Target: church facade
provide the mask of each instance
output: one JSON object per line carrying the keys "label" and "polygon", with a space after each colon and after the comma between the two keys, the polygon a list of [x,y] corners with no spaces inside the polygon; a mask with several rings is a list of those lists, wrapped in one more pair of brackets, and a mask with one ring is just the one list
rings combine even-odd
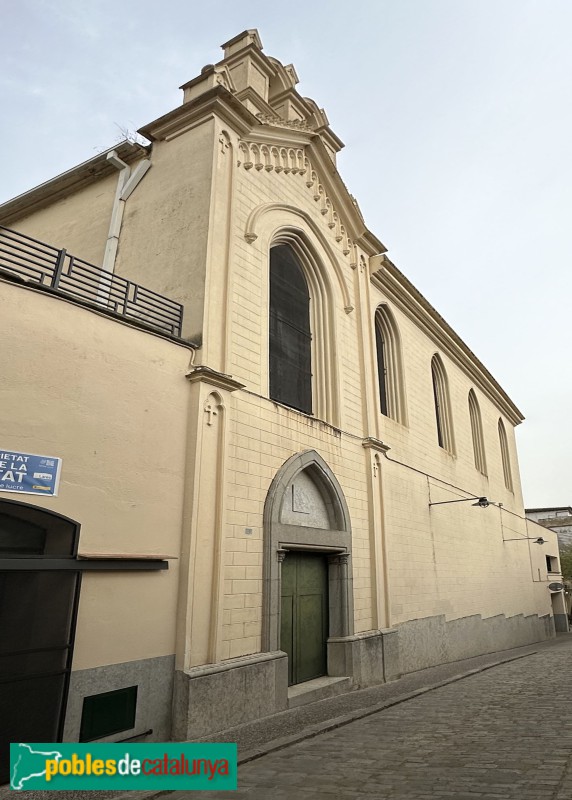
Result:
{"label": "church facade", "polygon": [[[16,632],[4,642],[4,714],[12,740],[193,740],[331,693],[382,683],[416,669],[549,638],[564,600],[553,579],[558,576],[556,535],[525,520],[513,428],[524,419],[512,401],[468,347],[389,259],[381,241],[370,231],[335,167],[342,145],[317,103],[298,94],[296,69],[264,54],[258,32],[250,30],[225,43],[223,59],[183,86],[183,104],[140,130],[150,145],[124,143],[0,207],[0,281],[6,325],[3,449],[8,453],[42,453],[63,459],[59,492],[49,497],[0,492],[5,544],[0,559],[0,582],[25,574],[31,577],[26,642]],[[10,699],[37,683],[38,670],[16,674],[15,655],[26,650],[59,653],[56,666],[43,664],[43,689],[52,699],[46,717],[21,730]],[[60,622],[51,632],[39,634],[49,604],[59,604]],[[15,599],[0,608],[0,621],[12,618]],[[70,583],[65,593],[55,591],[64,571]],[[547,572],[547,550],[556,560]]]}

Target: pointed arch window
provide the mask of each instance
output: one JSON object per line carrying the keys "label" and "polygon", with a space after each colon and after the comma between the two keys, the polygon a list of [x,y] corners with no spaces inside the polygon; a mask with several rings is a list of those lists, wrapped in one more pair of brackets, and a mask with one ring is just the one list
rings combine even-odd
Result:
{"label": "pointed arch window", "polygon": [[432,358],[431,365],[432,379],[437,431],[437,437],[439,446],[451,454],[455,454],[455,447],[451,408],[448,385],[447,375],[442,361],[437,353]]}
{"label": "pointed arch window", "polygon": [[468,402],[472,436],[474,459],[475,466],[483,475],[487,475],[486,459],[485,452],[483,431],[481,414],[479,404],[473,389],[470,389],[468,397]]}
{"label": "pointed arch window", "polygon": [[269,392],[271,399],[306,413],[312,414],[312,339],[310,325],[310,296],[304,272],[293,250],[289,245],[281,244],[270,249],[270,309],[269,364],[270,381]]}
{"label": "pointed arch window", "polygon": [[380,305],[377,309],[375,315],[375,328],[378,380],[380,410],[382,414],[406,425],[406,411],[400,338],[398,329],[392,314],[387,305]]}
{"label": "pointed arch window", "polygon": [[508,490],[512,492],[513,490],[513,484],[508,442],[506,431],[503,421],[499,417],[498,426],[499,440],[500,446],[504,480],[505,485]]}

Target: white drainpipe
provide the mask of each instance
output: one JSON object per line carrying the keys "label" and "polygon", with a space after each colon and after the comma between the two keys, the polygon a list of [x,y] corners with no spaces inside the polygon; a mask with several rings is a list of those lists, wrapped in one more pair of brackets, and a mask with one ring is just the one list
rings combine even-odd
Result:
{"label": "white drainpipe", "polygon": [[125,202],[145,175],[151,166],[151,162],[147,159],[140,162],[133,171],[126,163],[119,158],[118,153],[114,150],[107,154],[107,160],[120,171],[113,206],[103,262],[103,268],[109,272],[114,273]]}

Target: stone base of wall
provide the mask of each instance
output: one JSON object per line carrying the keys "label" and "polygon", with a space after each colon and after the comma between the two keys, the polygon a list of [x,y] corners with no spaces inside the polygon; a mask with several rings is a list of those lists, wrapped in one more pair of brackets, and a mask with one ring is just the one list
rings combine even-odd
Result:
{"label": "stone base of wall", "polygon": [[131,729],[97,741],[116,741],[141,734],[151,729],[153,733],[145,737],[145,741],[169,741],[171,730],[171,711],[175,657],[172,655],[105,666],[72,672],[71,677],[63,739],[67,742],[77,742],[79,738],[83,701],[84,697],[137,685],[137,704],[135,726]]}
{"label": "stone base of wall", "polygon": [[561,614],[555,613],[554,618],[555,628],[556,632],[565,633],[569,632],[568,618],[566,614]]}
{"label": "stone base of wall", "polygon": [[177,741],[190,741],[285,710],[288,703],[288,667],[286,654],[280,651],[234,659],[220,664],[194,668],[184,672],[176,671],[175,678],[172,738]]}
{"label": "stone base of wall", "polygon": [[[448,621],[442,616],[419,619],[403,623],[392,629],[367,632],[345,637],[331,637],[328,641],[328,675],[332,677],[349,677],[352,689],[376,685],[398,678],[404,674],[440,664],[542,641],[555,635],[553,618],[549,615],[543,617],[518,615],[508,618],[502,615],[484,619],[479,615]],[[193,741],[286,710],[288,706],[288,669],[286,653],[277,651],[233,659],[220,664],[198,667],[175,673],[172,738],[177,741]]]}
{"label": "stone base of wall", "polygon": [[352,679],[354,688],[358,688],[375,685],[397,678],[401,673],[398,630],[394,629],[387,629],[367,632],[346,637],[333,637],[328,640],[328,675],[333,676],[346,676]]}
{"label": "stone base of wall", "polygon": [[548,639],[555,635],[553,619],[550,614],[542,617],[518,615],[511,617],[500,615],[483,619],[479,614],[446,622],[445,616],[430,617],[405,622],[395,627],[399,637],[399,648],[401,660],[401,670],[404,674],[437,665],[488,653],[504,650]]}

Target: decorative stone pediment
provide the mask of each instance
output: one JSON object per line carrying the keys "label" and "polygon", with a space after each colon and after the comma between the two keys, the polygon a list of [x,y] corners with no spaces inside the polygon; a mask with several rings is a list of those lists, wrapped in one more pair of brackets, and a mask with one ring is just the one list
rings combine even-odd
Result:
{"label": "decorative stone pediment", "polygon": [[270,172],[303,180],[325,223],[354,270],[358,265],[358,247],[369,255],[385,251],[384,246],[366,227],[357,205],[349,193],[333,164],[343,143],[330,128],[326,113],[313,99],[300,95],[295,89],[298,77],[292,64],[284,65],[277,59],[265,56],[259,35],[255,29],[248,29],[224,44],[224,58],[215,65],[207,65],[198,77],[183,85],[185,96],[182,108],[163,117],[143,129],[142,133],[150,138],[171,138],[184,132],[213,111],[242,138],[239,146],[238,167],[262,173]]}
{"label": "decorative stone pediment", "polygon": [[313,168],[302,147],[290,147],[256,141],[241,140],[239,144],[237,165],[247,170],[263,171],[286,175],[300,176],[304,177],[304,185],[317,205],[325,226],[331,231],[336,242],[341,245],[343,254],[350,259],[351,268],[357,268],[357,250],[355,244],[349,237],[345,226],[319,178],[317,171]]}

